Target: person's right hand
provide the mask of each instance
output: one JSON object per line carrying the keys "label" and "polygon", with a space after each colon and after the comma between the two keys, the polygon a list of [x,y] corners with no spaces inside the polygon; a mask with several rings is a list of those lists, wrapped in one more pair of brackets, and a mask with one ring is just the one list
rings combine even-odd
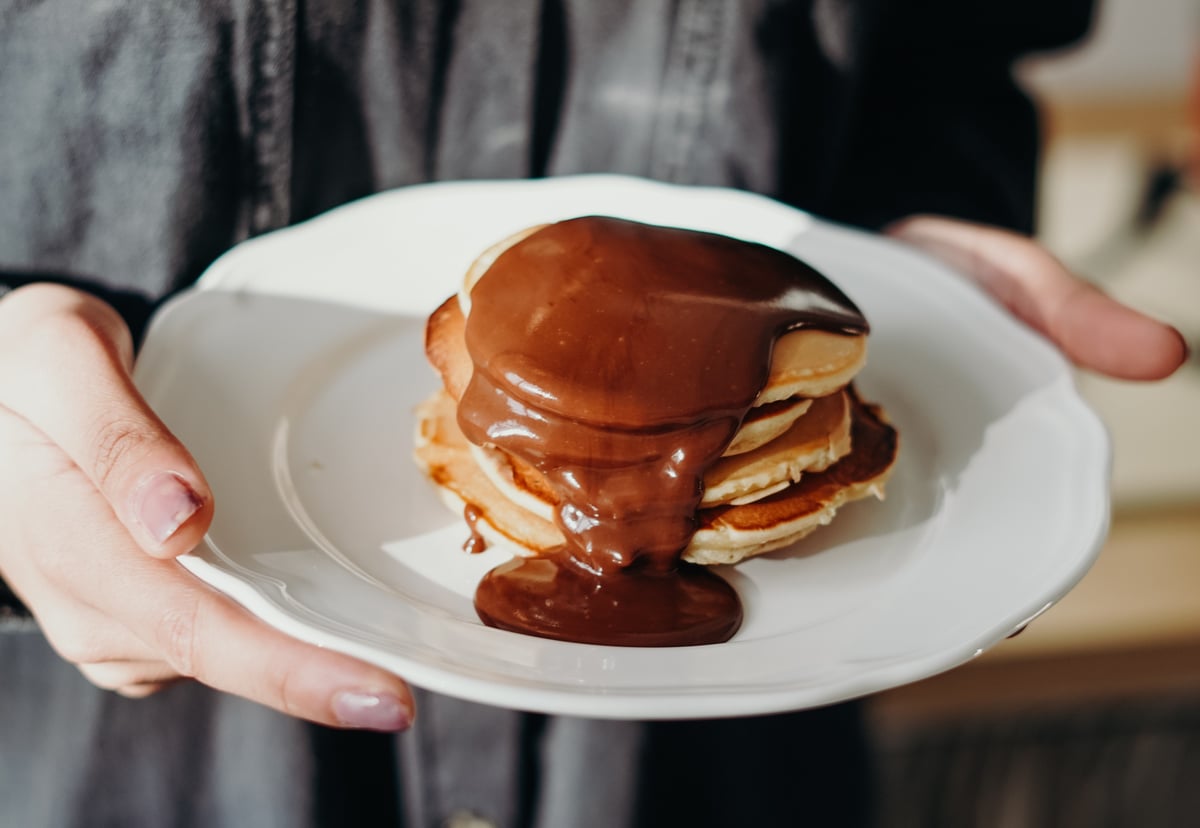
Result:
{"label": "person's right hand", "polygon": [[180,678],[190,678],[308,720],[336,726],[392,730],[405,729],[413,717],[413,698],[403,681],[380,668],[290,638],[260,622],[191,575],[173,559],[198,545],[213,515],[213,496],[192,458],[142,400],[130,379],[133,351],[128,330],[117,314],[100,300],[68,288],[35,283],[0,298],[0,575],[33,613],[52,646],[95,684],[131,696],[145,696]]}

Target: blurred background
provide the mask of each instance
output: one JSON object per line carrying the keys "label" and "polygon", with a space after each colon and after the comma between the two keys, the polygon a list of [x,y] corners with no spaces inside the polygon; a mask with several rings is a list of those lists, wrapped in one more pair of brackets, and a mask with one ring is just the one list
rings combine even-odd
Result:
{"label": "blurred background", "polygon": [[1179,326],[1192,346],[1192,361],[1167,382],[1142,387],[1080,374],[1079,386],[1110,428],[1114,446],[1112,532],[1097,564],[1076,589],[1023,632],[960,669],[874,697],[869,706],[885,792],[881,828],[1002,826],[1008,828],[1200,826],[1200,359],[1200,8],[1198,0],[1102,0],[1091,38],[1069,53],[1039,57],[1021,68],[1021,75],[1043,108],[1048,130],[1041,197],[1040,236],[1070,266],[1124,301]]}

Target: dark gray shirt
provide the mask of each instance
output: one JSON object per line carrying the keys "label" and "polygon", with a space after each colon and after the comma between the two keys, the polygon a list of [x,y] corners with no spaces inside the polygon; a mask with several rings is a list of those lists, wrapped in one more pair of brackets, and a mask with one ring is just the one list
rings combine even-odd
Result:
{"label": "dark gray shirt", "polygon": [[[1076,39],[1087,25],[1089,0],[1022,0],[987,4],[869,0],[225,0],[220,2],[108,0],[0,0],[0,281],[65,280],[107,297],[138,327],[158,300],[188,283],[231,244],[378,190],[438,179],[522,177],[601,171],[756,190],[833,219],[874,227],[911,212],[932,211],[1029,229],[1038,135],[1033,108],[1010,80],[1016,56]],[[436,825],[468,812],[506,826],[864,824],[869,814],[869,769],[855,707],[748,720],[651,724],[529,716],[422,694],[415,731],[398,738],[317,728],[191,684],[136,703],[95,689],[58,659],[0,582],[0,723],[0,826],[177,826]]]}

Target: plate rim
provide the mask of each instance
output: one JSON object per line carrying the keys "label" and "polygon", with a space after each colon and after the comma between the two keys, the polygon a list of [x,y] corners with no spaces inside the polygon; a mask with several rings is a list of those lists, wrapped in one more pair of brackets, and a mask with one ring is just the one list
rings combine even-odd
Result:
{"label": "plate rim", "polygon": [[[143,348],[152,351],[164,325],[198,293],[212,291],[246,291],[251,285],[238,281],[237,264],[247,249],[263,250],[336,215],[342,221],[361,209],[383,209],[393,199],[418,199],[428,192],[471,191],[478,188],[551,189],[557,187],[623,187],[686,191],[697,197],[716,194],[772,211],[781,211],[843,243],[855,244],[869,238],[870,243],[888,245],[892,254],[912,258],[923,269],[942,272],[940,287],[955,284],[953,302],[965,301],[982,313],[994,316],[1050,363],[1071,410],[1072,423],[1079,427],[1080,443],[1088,443],[1101,473],[1090,497],[1080,494],[1079,500],[1093,503],[1090,538],[1078,542],[1073,567],[1033,606],[1023,606],[995,622],[986,634],[961,644],[854,676],[835,692],[814,692],[805,687],[743,695],[735,687],[722,694],[707,690],[703,704],[691,704],[681,713],[675,700],[618,689],[576,687],[566,696],[563,690],[515,686],[456,673],[449,682],[436,666],[389,654],[387,659],[356,641],[340,640],[331,632],[314,630],[276,604],[257,581],[267,577],[254,573],[248,580],[196,554],[182,556],[181,563],[197,577],[226,594],[266,622],[292,636],[337,649],[394,670],[414,684],[478,702],[554,714],[583,715],[600,718],[690,718],[767,713],[833,703],[924,678],[964,663],[1040,615],[1073,588],[1093,564],[1106,537],[1112,513],[1108,485],[1113,455],[1107,429],[1080,394],[1067,360],[1040,336],[1014,322],[979,290],[945,266],[895,241],[870,235],[854,228],[827,222],[763,196],[725,188],[691,187],[605,174],[530,181],[470,181],[424,184],[378,193],[341,206],[300,224],[256,238],[233,248],[218,258],[193,286],[163,303],[148,328]],[[153,371],[153,359],[137,360],[138,385],[148,382],[147,373]],[[227,556],[206,537],[209,549],[235,568],[242,566]]]}

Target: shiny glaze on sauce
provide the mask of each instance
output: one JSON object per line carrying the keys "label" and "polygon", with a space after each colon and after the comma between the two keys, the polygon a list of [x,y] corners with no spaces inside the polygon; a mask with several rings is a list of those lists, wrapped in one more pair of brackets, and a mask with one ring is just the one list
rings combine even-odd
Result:
{"label": "shiny glaze on sauce", "polygon": [[502,253],[473,289],[465,339],[475,370],[458,408],[458,421],[468,439],[480,445],[494,445],[541,471],[557,495],[556,521],[567,543],[536,558],[516,559],[489,572],[476,590],[475,605],[481,620],[493,626],[556,639],[615,645],[668,646],[714,643],[730,639],[742,621],[741,605],[733,588],[710,570],[680,561],[695,529],[704,472],[723,453],[768,378],[773,344],[780,335],[805,326],[854,335],[867,332],[866,322],[850,300],[812,268],[775,249],[714,235],[595,216],[550,224]]}

